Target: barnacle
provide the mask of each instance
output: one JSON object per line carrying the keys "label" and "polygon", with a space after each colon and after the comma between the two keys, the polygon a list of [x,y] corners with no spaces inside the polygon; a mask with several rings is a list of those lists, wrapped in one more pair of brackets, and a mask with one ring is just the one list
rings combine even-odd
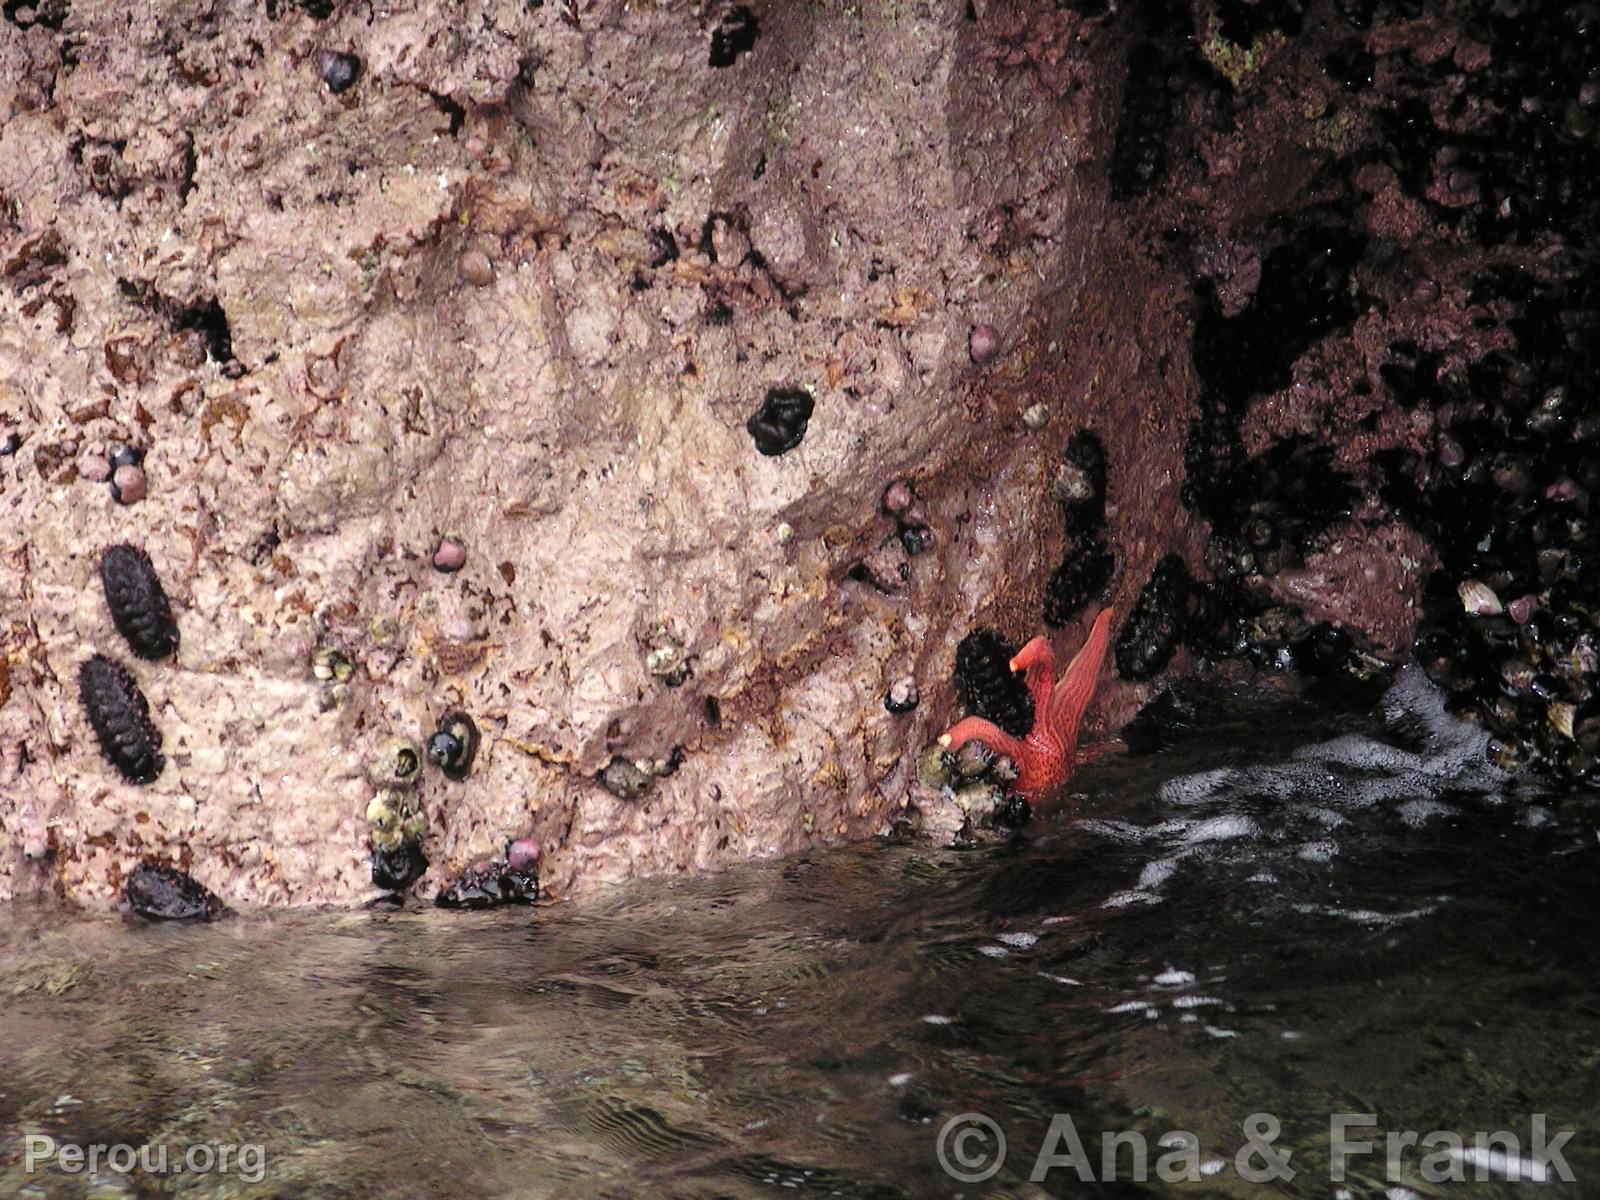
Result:
{"label": "barnacle", "polygon": [[138,656],[145,659],[158,659],[173,653],[179,645],[179,633],[168,598],[146,551],[124,542],[108,548],[102,556],[99,569],[103,589],[115,626]]}
{"label": "barnacle", "polygon": [[472,767],[479,745],[479,732],[475,723],[467,713],[457,710],[445,715],[427,745],[427,758],[450,779],[459,781],[466,778]]}
{"label": "barnacle", "polygon": [[377,787],[412,787],[420,775],[421,757],[415,745],[403,739],[393,738],[384,742],[377,752],[369,761],[367,767],[367,778]]}
{"label": "barnacle", "polygon": [[394,789],[382,789],[376,793],[369,802],[366,812],[366,818],[370,827],[372,844],[376,849],[392,850],[398,847],[404,839],[403,828],[411,811],[406,797]]}
{"label": "barnacle", "polygon": [[312,669],[315,679],[324,682],[344,682],[349,680],[353,673],[353,666],[347,656],[338,648],[331,646],[321,646],[314,653],[312,661]]}
{"label": "barnacle", "polygon": [[954,800],[968,816],[984,823],[992,823],[995,813],[1004,803],[1004,789],[992,782],[982,781],[965,784],[954,792]]}
{"label": "barnacle", "polygon": [[940,745],[933,743],[923,749],[918,755],[916,762],[916,775],[918,782],[924,786],[937,789],[949,786],[952,780],[952,774],[947,760],[947,756]]}
{"label": "barnacle", "polygon": [[95,654],[83,663],[79,672],[80,697],[103,754],[130,783],[148,784],[158,776],[165,763],[160,751],[162,738],[150,718],[147,699],[123,664],[100,654]]}
{"label": "barnacle", "polygon": [[652,786],[653,776],[638,764],[620,756],[614,756],[598,777],[601,784],[611,793],[621,799],[634,800],[643,796]]}
{"label": "barnacle", "polygon": [[691,670],[687,655],[682,647],[663,631],[658,631],[654,647],[647,653],[645,661],[646,670],[652,675],[662,680],[663,684],[671,689],[677,687],[687,680]]}
{"label": "barnacle", "polygon": [[412,793],[392,788],[382,788],[374,795],[365,812],[370,831],[372,879],[375,885],[386,890],[401,890],[416,880],[426,868],[427,860],[420,845],[427,823]]}
{"label": "barnacle", "polygon": [[1055,480],[1055,494],[1062,507],[1069,536],[1082,537],[1097,533],[1104,524],[1107,481],[1106,453],[1100,438],[1090,430],[1079,430],[1067,442]]}

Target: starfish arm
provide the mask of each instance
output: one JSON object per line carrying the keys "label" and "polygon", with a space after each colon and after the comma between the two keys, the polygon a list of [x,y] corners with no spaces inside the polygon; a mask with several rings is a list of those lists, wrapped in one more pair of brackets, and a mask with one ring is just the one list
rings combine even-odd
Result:
{"label": "starfish arm", "polygon": [[945,749],[951,751],[957,750],[968,741],[978,740],[996,753],[1005,755],[1019,762],[1024,752],[1022,742],[1005,732],[988,720],[976,717],[967,717],[958,722],[939,738],[939,744]]}
{"label": "starfish arm", "polygon": [[1047,713],[1055,685],[1055,669],[1053,652],[1047,640],[1042,635],[1029,641],[1010,662],[1010,670],[1023,672],[1026,684],[1032,697],[1036,724]]}
{"label": "starfish arm", "polygon": [[1109,643],[1109,626],[1113,611],[1108,607],[1098,615],[1084,644],[1073,658],[1052,695],[1048,713],[1051,728],[1069,750],[1075,745],[1078,727],[1095,691],[1100,671]]}

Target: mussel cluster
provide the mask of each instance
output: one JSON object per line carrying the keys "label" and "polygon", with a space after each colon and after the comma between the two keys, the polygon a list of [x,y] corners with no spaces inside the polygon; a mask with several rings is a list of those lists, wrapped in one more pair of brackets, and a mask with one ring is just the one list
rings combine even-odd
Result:
{"label": "mussel cluster", "polygon": [[[1307,204],[1259,226],[1260,275],[1248,299],[1200,277],[1192,350],[1200,408],[1186,446],[1185,502],[1212,527],[1200,582],[1175,559],[1158,564],[1124,627],[1115,655],[1122,674],[1143,679],[1160,671],[1176,648],[1313,672],[1364,672],[1371,662],[1347,634],[1262,598],[1258,582],[1294,566],[1367,487],[1428,538],[1442,565],[1428,585],[1416,653],[1459,710],[1493,730],[1501,762],[1533,762],[1566,779],[1593,781],[1600,747],[1600,707],[1593,698],[1600,654],[1600,575],[1593,495],[1600,484],[1600,263],[1600,5],[1471,0],[1434,11],[1457,44],[1487,53],[1428,54],[1408,29],[1425,7],[1416,0],[1334,0],[1332,22],[1306,22],[1299,0],[1216,0],[1202,26],[1184,5],[1162,27],[1147,18],[1129,33],[1132,63],[1110,168],[1114,198],[1150,196],[1200,122],[1226,138],[1246,105],[1278,103],[1270,88],[1242,88],[1224,105],[1198,88],[1180,105],[1173,82],[1203,58],[1223,76],[1219,44],[1244,52],[1288,38],[1340,85],[1323,124],[1346,131],[1327,146]],[[1297,360],[1322,340],[1345,333],[1363,313],[1398,326],[1376,372],[1356,371],[1326,428],[1382,436],[1402,448],[1378,452],[1350,478],[1314,440],[1291,436],[1251,455],[1240,434],[1250,406],[1293,385]],[[1212,234],[1209,216],[1163,194],[1164,245],[1181,253]],[[1394,186],[1426,221],[1403,236],[1372,215],[1376,190]],[[1450,334],[1450,323],[1409,315],[1451,287],[1459,310],[1462,284],[1473,327]],[[1377,412],[1390,399],[1411,415],[1399,437],[1378,427]]]}
{"label": "mussel cluster", "polygon": [[1244,451],[1239,425],[1252,400],[1289,385],[1295,360],[1316,341],[1350,324],[1358,310],[1351,275],[1367,241],[1341,224],[1348,214],[1325,210],[1302,219],[1263,260],[1260,282],[1247,306],[1227,316],[1209,280],[1197,287],[1199,307],[1192,347],[1193,364],[1200,382],[1199,417],[1192,423],[1185,449],[1184,503],[1207,518],[1213,532],[1205,563],[1219,581],[1270,575],[1299,564],[1307,548],[1352,507],[1359,493],[1348,475],[1334,468],[1330,448],[1297,436],[1284,438],[1253,458]]}
{"label": "mussel cluster", "polygon": [[1128,72],[1109,167],[1111,189],[1114,199],[1129,200],[1148,194],[1166,177],[1175,113],[1192,67],[1192,18],[1187,5],[1178,0],[1156,0],[1140,7],[1145,13],[1143,34],[1130,47]]}
{"label": "mussel cluster", "polygon": [[1396,507],[1431,538],[1442,564],[1430,583],[1415,650],[1429,675],[1450,693],[1455,709],[1481,722],[1497,736],[1497,757],[1505,764],[1535,763],[1576,780],[1600,780],[1600,701],[1594,694],[1600,667],[1600,537],[1590,505],[1600,482],[1600,405],[1595,401],[1595,338],[1600,335],[1600,297],[1590,283],[1525,297],[1510,327],[1518,340],[1515,353],[1491,355],[1461,371],[1411,376],[1405,392],[1433,405],[1437,432],[1431,454],[1390,454],[1387,494]]}
{"label": "mussel cluster", "polygon": [[1164,669],[1180,645],[1205,658],[1242,658],[1262,667],[1322,674],[1371,671],[1371,659],[1341,630],[1307,621],[1295,608],[1270,603],[1248,588],[1248,583],[1298,565],[1329,526],[1349,512],[1360,494],[1350,476],[1334,467],[1330,449],[1301,436],[1284,437],[1253,457],[1244,448],[1239,426],[1252,401],[1290,383],[1295,359],[1317,340],[1353,321],[1356,310],[1349,279],[1366,243],[1328,212],[1318,212],[1276,235],[1280,241],[1264,258],[1260,283],[1249,303],[1229,316],[1207,281],[1197,288],[1199,307],[1191,353],[1200,384],[1199,411],[1186,440],[1184,503],[1207,519],[1212,532],[1204,555],[1211,582],[1195,579],[1181,558],[1170,554],[1155,565],[1117,639],[1114,658],[1121,676],[1146,681]]}
{"label": "mussel cluster", "polygon": [[531,838],[518,838],[509,843],[504,853],[491,859],[474,863],[440,890],[435,899],[437,907],[480,910],[511,904],[532,904],[541,897],[538,870],[540,851],[538,842]]}
{"label": "mussel cluster", "polygon": [[1046,585],[1043,610],[1045,623],[1058,628],[1070,622],[1088,602],[1103,592],[1109,582],[1116,563],[1104,536],[1107,471],[1105,449],[1097,434],[1082,429],[1068,440],[1053,484],[1062,513],[1068,541],[1062,558]]}
{"label": "mussel cluster", "polygon": [[1259,669],[1294,672],[1313,679],[1363,684],[1383,677],[1388,666],[1370,652],[1362,640],[1330,622],[1311,622],[1293,606],[1271,603],[1234,581],[1208,582],[1194,578],[1180,557],[1171,553],[1158,562],[1119,634],[1113,655],[1122,677],[1138,681],[1149,680],[1164,669],[1178,646],[1186,646],[1201,658],[1244,660]]}
{"label": "mussel cluster", "polygon": [[1506,765],[1535,764],[1557,778],[1592,783],[1600,777],[1600,703],[1600,544],[1592,502],[1600,480],[1600,294],[1594,281],[1600,210],[1600,9],[1593,5],[1469,4],[1465,32],[1495,52],[1468,82],[1477,99],[1476,124],[1462,133],[1429,92],[1458,84],[1459,65],[1402,74],[1401,89],[1412,91],[1382,128],[1379,146],[1405,189],[1442,226],[1483,247],[1491,264],[1538,247],[1540,269],[1492,265],[1473,274],[1470,302],[1485,314],[1477,323],[1509,333],[1512,346],[1471,361],[1402,343],[1393,345],[1381,378],[1399,404],[1432,414],[1432,444],[1426,452],[1383,455],[1385,497],[1432,542],[1442,565],[1429,584],[1415,651],[1432,678],[1450,693],[1452,707],[1494,733],[1496,759]]}
{"label": "mussel cluster", "polygon": [[1031,698],[1021,676],[1012,672],[1009,665],[1019,648],[993,628],[980,628],[966,635],[958,645],[955,660],[955,682],[963,711],[987,719],[1012,736],[1023,737],[1030,731],[1033,723],[1033,707]]}
{"label": "mussel cluster", "polygon": [[[1031,730],[1034,721],[1032,700],[1021,675],[1011,671],[1010,663],[1019,648],[996,629],[982,627],[968,634],[957,646],[955,682],[963,710],[989,720],[1009,734],[1021,738]],[[988,823],[1000,828],[1017,828],[1029,820],[1032,809],[1025,799],[1011,792],[1008,785],[1017,778],[1015,764],[974,740],[952,755],[930,746],[925,782],[954,787],[959,801],[971,810],[987,812]]]}
{"label": "mussel cluster", "polygon": [[1230,488],[1212,488],[1208,515],[1212,522],[1212,534],[1206,550],[1206,566],[1217,579],[1242,579],[1253,575],[1268,577],[1301,565],[1305,553],[1333,522],[1349,513],[1358,495],[1348,476],[1333,467],[1331,448],[1300,437],[1287,437],[1256,457],[1242,462]]}
{"label": "mussel cluster", "polygon": [[1271,33],[1298,34],[1302,28],[1304,5],[1301,0],[1258,0],[1252,3],[1247,0],[1216,0],[1217,35],[1243,48],[1248,48],[1260,38]]}

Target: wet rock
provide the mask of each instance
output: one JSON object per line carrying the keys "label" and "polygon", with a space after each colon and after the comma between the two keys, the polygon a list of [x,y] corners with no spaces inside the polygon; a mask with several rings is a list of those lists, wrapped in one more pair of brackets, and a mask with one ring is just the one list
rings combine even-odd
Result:
{"label": "wet rock", "polygon": [[878,547],[850,569],[849,577],[859,582],[865,583],[882,593],[892,595],[903,590],[910,578],[910,568],[903,548],[897,541],[891,540]]}
{"label": "wet rock", "polygon": [[208,921],[217,919],[227,911],[221,900],[189,875],[175,868],[147,862],[135,868],[126,879],[124,893],[131,910],[139,916],[152,921]]}

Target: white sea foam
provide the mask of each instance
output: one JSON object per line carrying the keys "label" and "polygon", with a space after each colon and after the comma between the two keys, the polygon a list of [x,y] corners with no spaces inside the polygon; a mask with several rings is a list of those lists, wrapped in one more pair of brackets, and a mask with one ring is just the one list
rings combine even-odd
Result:
{"label": "white sea foam", "polygon": [[1259,830],[1255,822],[1242,814],[1231,813],[1197,822],[1183,832],[1182,839],[1185,843],[1192,845],[1200,843],[1255,837]]}

